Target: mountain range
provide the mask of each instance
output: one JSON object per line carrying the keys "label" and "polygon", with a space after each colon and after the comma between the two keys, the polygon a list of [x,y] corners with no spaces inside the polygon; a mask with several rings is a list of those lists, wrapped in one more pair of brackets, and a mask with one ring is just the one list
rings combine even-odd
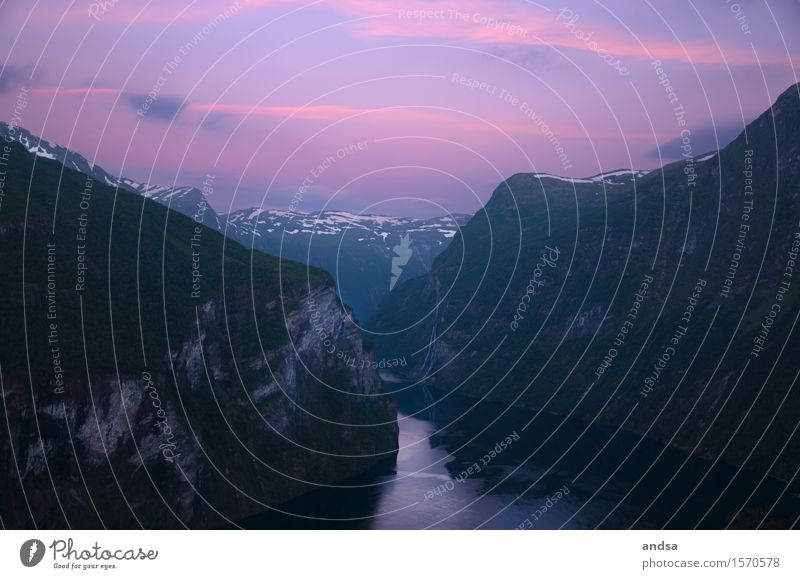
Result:
{"label": "mountain range", "polygon": [[[381,300],[390,292],[395,282],[415,278],[429,271],[435,257],[445,249],[460,228],[470,217],[462,214],[426,219],[355,214],[339,211],[324,211],[311,214],[257,209],[236,211],[225,216],[227,227],[225,233],[245,245],[280,257],[323,268],[335,277],[341,299],[352,308],[358,320],[363,323],[373,314]],[[396,249],[404,238],[409,240],[408,258],[393,281],[392,264],[397,255]]]}
{"label": "mountain range", "polygon": [[[391,290],[393,249],[407,236],[411,244],[410,258],[401,270],[400,280],[410,279],[427,272],[436,256],[448,245],[460,226],[468,221],[469,215],[459,214],[423,219],[365,214],[328,210],[313,213],[259,208],[245,208],[222,214],[215,212],[204,187],[144,184],[128,178],[115,176],[76,152],[42,138],[21,127],[12,127],[0,121],[0,136],[17,141],[31,153],[43,158],[59,161],[66,167],[91,176],[100,183],[144,196],[218,231],[250,248],[291,260],[323,268],[335,278],[341,299],[353,309],[356,318],[363,322],[373,314],[379,302]],[[207,190],[213,190],[213,183],[208,183]]]}

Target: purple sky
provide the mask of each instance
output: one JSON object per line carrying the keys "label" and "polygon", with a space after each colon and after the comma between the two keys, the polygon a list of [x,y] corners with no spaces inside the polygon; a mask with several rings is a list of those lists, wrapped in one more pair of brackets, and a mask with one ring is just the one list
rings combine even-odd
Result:
{"label": "purple sky", "polygon": [[[516,172],[533,171],[580,177],[623,167],[652,168],[681,155],[675,144],[681,130],[672,109],[684,106],[694,155],[723,146],[799,77],[800,63],[800,3],[791,0],[766,2],[678,1],[540,3],[514,0],[439,2],[416,0],[405,2],[347,0],[304,2],[274,0],[134,2],[128,1],[0,1],[0,120],[17,120],[29,130],[84,154],[112,173],[155,183],[200,185],[207,173],[215,175],[212,203],[218,211],[253,206],[287,209],[302,185],[303,197],[293,205],[301,211],[331,208],[365,212],[422,215],[476,211],[502,179]],[[28,89],[26,107],[15,106],[23,89]],[[666,80],[675,91],[672,104],[665,89]],[[662,83],[652,63],[661,60]]]}

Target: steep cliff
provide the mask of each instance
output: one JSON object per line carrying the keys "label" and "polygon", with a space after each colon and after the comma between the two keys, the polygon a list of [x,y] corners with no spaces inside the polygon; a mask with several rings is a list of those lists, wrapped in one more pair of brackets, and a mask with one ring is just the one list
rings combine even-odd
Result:
{"label": "steep cliff", "polygon": [[0,199],[0,319],[4,320],[0,365],[4,422],[0,459],[6,474],[0,485],[0,511],[5,527],[211,527],[227,524],[316,488],[392,463],[397,447],[396,411],[390,397],[383,392],[371,357],[327,273],[248,250],[188,218],[133,193],[111,189],[52,160],[36,158],[17,143],[3,142]]}

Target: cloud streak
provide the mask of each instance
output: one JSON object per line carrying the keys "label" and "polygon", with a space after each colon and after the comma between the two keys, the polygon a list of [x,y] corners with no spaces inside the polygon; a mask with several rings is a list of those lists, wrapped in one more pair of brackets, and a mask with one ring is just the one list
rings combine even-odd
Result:
{"label": "cloud streak", "polygon": [[110,87],[97,87],[85,86],[83,87],[41,87],[33,89],[33,93],[42,94],[64,96],[87,95],[91,96],[116,95],[122,91],[118,88]]}
{"label": "cloud streak", "polygon": [[64,23],[73,24],[81,22],[94,23],[100,22],[126,25],[131,22],[143,25],[162,27],[172,22],[176,24],[201,24],[212,20],[224,13],[231,15],[253,11],[282,4],[287,4],[289,0],[240,0],[229,2],[221,2],[210,0],[199,0],[190,3],[182,2],[153,2],[145,6],[134,3],[109,0],[97,0],[86,3],[78,3],[73,6],[64,6],[63,10],[66,14],[56,9],[48,10],[34,10],[31,15],[31,20],[35,22],[50,25],[63,19]]}
{"label": "cloud streak", "polygon": [[[424,130],[434,126],[444,127],[459,133],[476,132],[491,133],[526,134],[539,135],[543,133],[542,127],[529,119],[522,118],[519,122],[506,122],[491,118],[481,119],[465,113],[429,107],[392,107],[376,108],[341,105],[255,105],[247,103],[193,103],[188,109],[209,115],[203,125],[210,130],[217,130],[224,124],[229,125],[235,117],[267,117],[279,119],[290,119],[306,121],[323,121],[331,123],[347,119],[355,120],[364,119],[371,123],[378,119],[381,124],[397,124],[408,130],[412,127]],[[619,133],[594,133],[588,136],[581,130],[563,125],[555,125],[551,128],[562,138],[619,138]]]}
{"label": "cloud streak", "polygon": [[248,103],[193,103],[190,108],[196,111],[224,115],[287,118],[303,120],[326,121],[332,122],[352,117],[371,115],[380,116],[382,121],[451,123],[457,122],[456,118],[446,111],[411,107],[395,107],[375,108],[333,104],[311,105],[255,105]]}

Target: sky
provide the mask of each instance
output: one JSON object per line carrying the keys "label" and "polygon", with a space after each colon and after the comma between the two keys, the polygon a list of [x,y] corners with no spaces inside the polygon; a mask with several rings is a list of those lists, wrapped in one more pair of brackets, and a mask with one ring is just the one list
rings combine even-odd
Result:
{"label": "sky", "polygon": [[79,152],[111,173],[154,184],[201,186],[205,180],[213,207],[220,213],[247,207],[314,211],[324,208],[356,212],[421,216],[476,212],[502,180],[519,171],[582,177],[622,168],[650,169],[680,158],[683,131],[696,155],[724,146],[800,77],[800,2],[792,1],[682,0],[531,2],[525,0],[393,1],[184,0],[138,1],[0,0],[0,118]]}

